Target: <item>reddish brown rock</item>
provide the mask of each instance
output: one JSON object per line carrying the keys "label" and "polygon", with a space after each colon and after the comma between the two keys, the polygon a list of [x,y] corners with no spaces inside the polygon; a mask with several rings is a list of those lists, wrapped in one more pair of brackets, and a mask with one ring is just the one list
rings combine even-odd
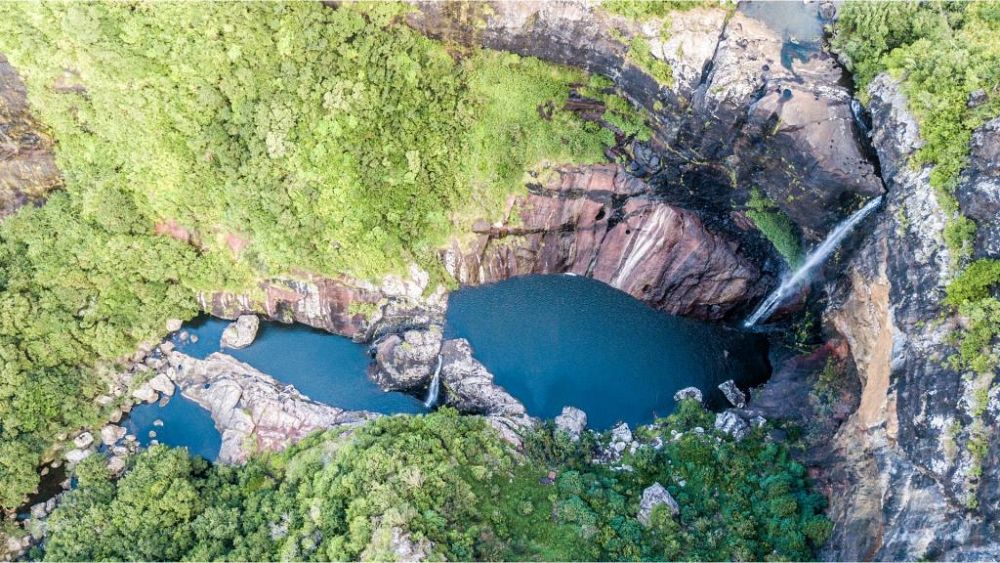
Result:
{"label": "reddish brown rock", "polygon": [[61,175],[55,163],[52,140],[43,132],[41,127],[30,115],[25,86],[4,57],[0,54],[0,220],[9,215],[25,204],[42,201],[48,192],[62,185]]}
{"label": "reddish brown rock", "polygon": [[474,231],[479,235],[469,251],[460,249],[456,243],[445,255],[446,268],[464,285],[493,282],[519,275],[566,273],[591,277],[624,291],[657,308],[676,314],[717,319],[762,293],[759,269],[740,253],[739,244],[708,230],[696,214],[658,201],[644,182],[628,175],[617,165],[563,168],[544,186],[532,186],[532,193],[515,201],[514,210],[519,215],[494,226],[477,225]]}
{"label": "reddish brown rock", "polygon": [[295,322],[304,324],[348,337],[362,336],[369,325],[368,318],[361,311],[365,306],[370,307],[382,300],[382,293],[375,288],[353,283],[345,279],[317,278],[302,279],[272,279],[261,283],[259,292],[255,294],[236,294],[229,292],[204,293],[199,295],[199,302],[203,310],[219,318],[234,319],[245,314],[258,314],[270,319],[288,323]]}

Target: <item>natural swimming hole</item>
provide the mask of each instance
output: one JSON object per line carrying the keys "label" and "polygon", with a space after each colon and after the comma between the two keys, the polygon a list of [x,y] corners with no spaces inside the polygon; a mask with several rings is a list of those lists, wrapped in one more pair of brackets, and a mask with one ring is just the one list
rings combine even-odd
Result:
{"label": "natural swimming hole", "polygon": [[[649,422],[674,410],[673,393],[691,385],[703,390],[709,407],[726,406],[717,385],[731,378],[744,388],[763,382],[770,372],[766,337],[724,325],[673,316],[652,309],[628,295],[599,282],[577,276],[526,276],[488,285],[460,289],[450,296],[445,329],[445,338],[467,338],[476,356],[495,376],[497,382],[525,404],[529,414],[543,418],[554,418],[566,404],[586,410],[591,428],[607,429],[621,420],[633,425]],[[366,376],[370,360],[365,345],[304,326],[263,322],[256,341],[246,349],[223,351],[296,388],[313,399],[342,408],[366,410],[387,414],[428,412],[419,398],[403,393],[384,392]],[[207,413],[177,394],[167,406],[149,405],[138,406],[130,419],[145,421],[130,428],[141,438],[152,428],[159,442],[186,447],[209,458],[218,454],[218,435]],[[180,351],[200,359],[220,350],[219,339],[228,321],[204,317],[183,328],[198,339],[179,344]],[[153,420],[162,420],[162,426],[152,427]],[[206,442],[205,433],[216,435]]]}

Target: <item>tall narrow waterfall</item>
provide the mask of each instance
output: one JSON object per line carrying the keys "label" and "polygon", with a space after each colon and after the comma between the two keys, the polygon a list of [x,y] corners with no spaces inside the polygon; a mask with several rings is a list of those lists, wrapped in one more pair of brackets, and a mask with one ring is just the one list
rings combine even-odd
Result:
{"label": "tall narrow waterfall", "polygon": [[744,326],[748,328],[763,320],[767,320],[774,311],[807,277],[811,270],[824,261],[837,247],[845,236],[861,221],[873,211],[882,200],[882,195],[870,201],[864,206],[834,228],[820,245],[810,252],[800,267],[791,274],[785,277],[779,287],[769,295],[745,321]]}
{"label": "tall narrow waterfall", "polygon": [[424,402],[424,406],[427,408],[432,408],[438,401],[440,389],[440,371],[442,367],[442,357],[439,355],[436,369],[429,388],[428,394]]}

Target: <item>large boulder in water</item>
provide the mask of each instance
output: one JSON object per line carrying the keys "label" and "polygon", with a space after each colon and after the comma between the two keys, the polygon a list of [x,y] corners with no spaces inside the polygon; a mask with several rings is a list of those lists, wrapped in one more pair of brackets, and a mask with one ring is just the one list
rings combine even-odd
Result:
{"label": "large boulder in water", "polygon": [[241,315],[238,319],[229,325],[223,332],[220,343],[223,348],[241,349],[246,347],[253,343],[259,328],[259,318],[255,315]]}
{"label": "large boulder in water", "polygon": [[412,329],[399,334],[391,334],[381,339],[372,346],[375,361],[370,370],[371,377],[382,389],[390,391],[402,391],[416,389],[428,385],[437,365],[437,358],[441,350],[443,336],[441,328],[437,326],[432,326],[426,329]]}

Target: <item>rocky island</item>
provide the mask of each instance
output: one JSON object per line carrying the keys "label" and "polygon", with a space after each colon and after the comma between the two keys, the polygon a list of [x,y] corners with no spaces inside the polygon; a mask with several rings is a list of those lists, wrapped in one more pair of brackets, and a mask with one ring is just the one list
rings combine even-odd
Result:
{"label": "rocky island", "polygon": [[[1000,558],[1000,300],[1000,3],[566,0],[455,2],[69,3],[0,5],[0,558],[23,560],[995,560]],[[529,278],[577,298],[531,320],[504,301],[469,311],[462,292],[488,290]],[[642,308],[587,321],[581,313],[611,300],[591,283]]]}

